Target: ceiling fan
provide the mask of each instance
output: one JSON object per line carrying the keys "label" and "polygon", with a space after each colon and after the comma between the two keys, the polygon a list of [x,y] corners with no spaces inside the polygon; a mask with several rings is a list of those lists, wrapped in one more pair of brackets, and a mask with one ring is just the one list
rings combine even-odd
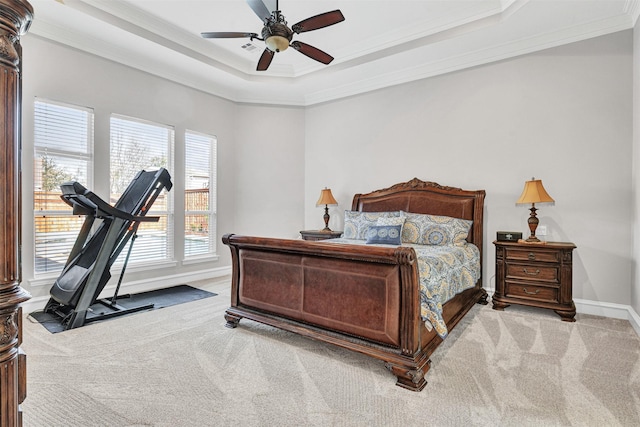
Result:
{"label": "ceiling fan", "polygon": [[248,38],[252,41],[256,39],[264,41],[266,46],[258,62],[256,70],[261,71],[267,70],[276,52],[284,51],[290,46],[310,58],[328,65],[334,58],[321,50],[310,45],[299,41],[292,41],[293,35],[323,28],[341,22],[345,19],[340,10],[336,10],[320,14],[301,21],[293,25],[289,28],[285,19],[278,7],[278,0],[275,0],[275,4],[271,9],[265,4],[265,0],[245,0],[257,16],[263,21],[264,25],[260,38],[257,33],[241,32],[204,32],[200,34],[204,38]]}

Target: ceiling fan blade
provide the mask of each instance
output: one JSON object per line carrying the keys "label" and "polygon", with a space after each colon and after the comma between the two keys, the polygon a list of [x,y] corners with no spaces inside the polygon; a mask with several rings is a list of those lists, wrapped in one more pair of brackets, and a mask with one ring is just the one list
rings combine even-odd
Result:
{"label": "ceiling fan blade", "polygon": [[335,10],[308,18],[295,24],[291,27],[292,31],[299,34],[300,33],[314,30],[322,28],[344,21],[345,19],[340,10]]}
{"label": "ceiling fan blade", "polygon": [[258,34],[254,33],[242,32],[202,32],[201,35],[204,38],[251,38],[258,37]]}
{"label": "ceiling fan blade", "polygon": [[[258,17],[264,22],[271,16],[271,12],[266,4],[261,0],[246,0],[247,3]],[[277,9],[277,1],[276,3],[276,11]]]}
{"label": "ceiling fan blade", "polygon": [[311,58],[324,64],[328,64],[333,61],[333,57],[319,49],[305,43],[297,41],[291,43],[292,47],[301,53]]}
{"label": "ceiling fan blade", "polygon": [[262,0],[266,7],[272,12],[277,10],[281,10],[279,9],[278,0]]}
{"label": "ceiling fan blade", "polygon": [[266,71],[268,68],[274,56],[274,52],[267,48],[265,48],[258,62],[256,70],[259,71]]}

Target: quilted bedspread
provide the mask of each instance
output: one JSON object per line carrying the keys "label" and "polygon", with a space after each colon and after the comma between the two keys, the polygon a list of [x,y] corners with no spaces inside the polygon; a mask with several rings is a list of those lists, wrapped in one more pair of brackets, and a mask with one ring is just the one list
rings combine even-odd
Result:
{"label": "quilted bedspread", "polygon": [[[480,276],[480,253],[477,247],[471,244],[465,244],[460,246],[448,245],[443,246],[429,245],[403,244],[414,248],[417,255],[420,285],[421,316],[428,330],[435,328],[436,332],[443,338],[447,335],[448,331],[442,315],[442,307],[446,302],[457,294],[475,285]],[[328,240],[333,243],[365,244],[364,240],[347,239],[341,238]]]}

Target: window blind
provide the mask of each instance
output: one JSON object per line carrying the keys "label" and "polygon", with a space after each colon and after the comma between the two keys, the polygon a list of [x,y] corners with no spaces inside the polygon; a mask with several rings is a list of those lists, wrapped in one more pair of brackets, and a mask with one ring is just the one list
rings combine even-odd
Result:
{"label": "window blind", "polygon": [[191,131],[186,131],[185,136],[185,227],[184,253],[185,258],[215,253],[216,231],[216,189],[217,141],[215,137]]}
{"label": "window blind", "polygon": [[[164,167],[173,175],[174,132],[173,127],[122,116],[112,115],[110,121],[110,203],[115,204],[136,174],[141,170],[149,171]],[[160,222],[143,222],[138,229],[137,236],[129,261],[130,264],[167,260],[173,258],[173,212],[172,193],[164,191],[157,199],[147,215],[160,217]],[[117,263],[123,262],[127,251],[121,253]]]}
{"label": "window blind", "polygon": [[92,109],[41,100],[35,100],[34,105],[34,175],[33,180],[34,190],[34,266],[36,274],[61,271],[64,266],[82,225],[84,218],[73,215],[70,207],[60,199],[60,184],[69,181],[78,181],[90,189],[93,184],[93,148],[94,114]]}

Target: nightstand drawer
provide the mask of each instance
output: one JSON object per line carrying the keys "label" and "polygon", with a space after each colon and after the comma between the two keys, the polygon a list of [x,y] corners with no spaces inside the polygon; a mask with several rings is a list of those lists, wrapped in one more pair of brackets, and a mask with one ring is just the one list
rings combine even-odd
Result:
{"label": "nightstand drawer", "polygon": [[514,278],[555,283],[559,283],[559,277],[558,268],[555,266],[549,266],[537,264],[524,264],[508,263],[506,270],[506,278]]}
{"label": "nightstand drawer", "polygon": [[505,296],[510,297],[515,297],[521,299],[528,299],[538,301],[543,301],[555,303],[558,303],[559,299],[558,293],[559,289],[554,287],[550,287],[538,286],[534,284],[523,284],[506,282]]}
{"label": "nightstand drawer", "polygon": [[550,262],[555,263],[559,261],[558,256],[559,256],[557,251],[536,251],[534,248],[530,249],[506,248],[506,256],[507,260],[530,261]]}

